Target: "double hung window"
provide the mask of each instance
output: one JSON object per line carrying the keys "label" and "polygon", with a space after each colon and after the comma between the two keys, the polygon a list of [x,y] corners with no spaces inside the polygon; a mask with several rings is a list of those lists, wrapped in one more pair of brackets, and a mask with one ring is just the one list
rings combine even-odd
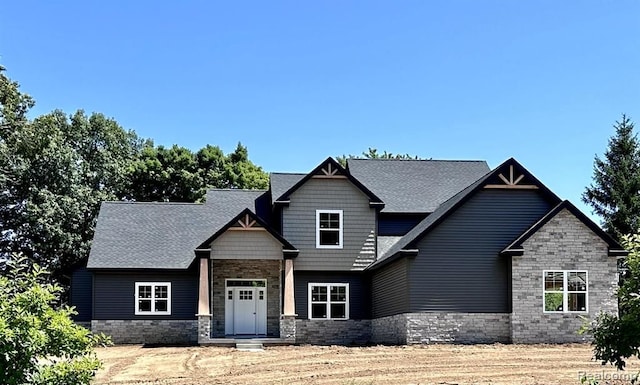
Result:
{"label": "double hung window", "polygon": [[316,248],[342,248],[343,242],[343,210],[316,210]]}
{"label": "double hung window", "polygon": [[136,299],[135,312],[136,315],[171,315],[171,283],[167,282],[135,282],[135,301]]}
{"label": "double hung window", "polygon": [[349,319],[349,285],[345,283],[309,283],[309,319]]}

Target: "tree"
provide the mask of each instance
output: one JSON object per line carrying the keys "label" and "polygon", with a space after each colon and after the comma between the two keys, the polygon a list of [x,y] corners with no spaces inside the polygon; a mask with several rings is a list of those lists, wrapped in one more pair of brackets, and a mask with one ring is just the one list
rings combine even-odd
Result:
{"label": "tree", "polygon": [[259,189],[265,189],[268,185],[268,176],[263,170],[248,159],[248,151],[246,147],[239,143],[235,151],[225,156],[222,150],[216,146],[207,145],[195,153],[186,148],[175,145],[170,148],[162,146],[154,146],[152,142],[148,141],[135,161],[129,166],[127,174],[128,183],[122,195],[125,199],[140,201],[164,201],[195,202],[203,199],[208,188]]}
{"label": "tree", "polygon": [[417,156],[413,155],[405,154],[395,154],[387,152],[386,150],[381,153],[379,153],[377,149],[369,147],[367,152],[362,152],[362,156],[351,155],[353,154],[339,156],[335,159],[345,168],[348,159],[356,159],[360,158],[369,159],[385,159],[408,160],[415,160],[422,159]]}
{"label": "tree", "polygon": [[640,225],[640,145],[634,131],[634,123],[623,113],[622,119],[615,124],[615,135],[609,139],[608,147],[603,159],[595,156],[593,182],[582,195],[582,200],[593,208],[593,212],[602,218],[602,224],[605,230],[617,240],[623,235],[637,232]]}
{"label": "tree", "polygon": [[101,364],[92,348],[110,342],[104,335],[92,335],[89,330],[75,324],[69,317],[75,313],[73,309],[65,306],[56,308],[54,304],[59,303],[62,287],[47,282],[46,272],[38,266],[27,263],[26,258],[15,256],[9,263],[8,269],[5,275],[0,276],[0,369],[3,384],[11,385],[34,384],[58,384],[62,385],[89,384]]}
{"label": "tree", "polygon": [[87,117],[82,110],[69,117],[61,111],[55,111],[20,125],[9,122],[12,128],[0,150],[0,158],[9,159],[7,177],[0,181],[0,218],[4,231],[0,238],[0,246],[5,256],[12,252],[20,252],[50,271],[57,280],[64,283],[64,278],[76,264],[87,257],[99,207],[103,200],[118,200],[117,192],[121,190],[124,182],[124,169],[133,159],[139,145],[139,140],[133,132],[124,130],[114,120],[95,113]]}
{"label": "tree", "polygon": [[634,356],[640,358],[640,307],[640,268],[640,234],[622,236],[621,243],[629,253],[624,263],[625,271],[625,278],[621,283],[618,291],[619,307],[619,314],[604,313],[599,315],[592,325],[587,325],[588,330],[593,334],[594,357],[604,364],[608,363],[613,364],[619,369],[624,369],[626,359]]}

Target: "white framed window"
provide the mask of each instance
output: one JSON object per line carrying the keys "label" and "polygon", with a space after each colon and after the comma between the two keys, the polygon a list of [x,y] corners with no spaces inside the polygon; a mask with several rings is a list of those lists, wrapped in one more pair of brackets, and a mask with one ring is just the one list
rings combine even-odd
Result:
{"label": "white framed window", "polygon": [[545,313],[588,313],[588,271],[576,271],[550,270],[543,272],[543,308]]}
{"label": "white framed window", "polygon": [[345,283],[309,283],[308,288],[309,293],[308,304],[308,319],[320,319],[327,320],[334,319],[343,320],[349,318],[349,284]]}
{"label": "white framed window", "polygon": [[343,210],[316,210],[316,248],[332,248],[341,249],[343,246]]}
{"label": "white framed window", "polygon": [[135,315],[171,315],[171,283],[167,282],[135,282]]}

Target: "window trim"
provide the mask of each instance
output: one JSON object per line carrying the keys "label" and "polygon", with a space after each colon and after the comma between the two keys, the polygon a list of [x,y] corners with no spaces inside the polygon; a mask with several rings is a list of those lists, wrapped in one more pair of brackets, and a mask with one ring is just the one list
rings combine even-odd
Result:
{"label": "window trim", "polygon": [[[316,211],[316,248],[321,249],[343,249],[343,232],[344,228],[343,223],[343,210],[329,209],[320,209]],[[339,245],[320,245],[320,235],[321,231],[326,231],[328,230],[321,230],[320,225],[320,214],[339,214],[339,227],[338,231],[339,237]],[[333,228],[328,231],[335,231]]]}
{"label": "window trim", "polygon": [[[171,282],[135,282],[134,301],[134,311],[135,315],[171,315]],[[151,286],[152,296],[155,291],[155,288],[159,286],[167,286],[167,311],[155,311],[155,304],[153,296],[151,299],[151,311],[139,311],[138,301],[143,298],[139,298],[139,288],[142,286]]]}
{"label": "window trim", "polygon": [[[544,314],[589,314],[589,274],[588,270],[567,270],[555,269],[553,270],[543,270],[542,279],[542,306]],[[562,311],[554,311],[546,310],[545,295],[547,293],[560,292],[558,291],[547,291],[545,287],[545,280],[546,274],[551,272],[563,273],[563,285],[562,292],[563,298]],[[586,281],[586,291],[568,291],[568,279],[569,273],[585,273]],[[568,297],[570,293],[585,293],[585,310],[580,310],[574,311],[568,310],[569,306],[568,305],[569,302]]]}
{"label": "window trim", "polygon": [[[327,283],[309,282],[308,285],[308,311],[307,318],[310,320],[349,320],[350,315],[349,312],[350,304],[349,287],[349,283]],[[345,287],[345,302],[334,302],[332,303],[340,304],[345,303],[345,318],[335,318],[331,317],[331,304],[332,304],[330,295],[331,295],[330,291],[332,286],[335,287]],[[312,302],[312,288],[318,286],[327,288],[327,301],[317,302]],[[322,303],[326,304],[327,309],[327,318],[312,318],[312,304],[316,303],[314,304]]]}

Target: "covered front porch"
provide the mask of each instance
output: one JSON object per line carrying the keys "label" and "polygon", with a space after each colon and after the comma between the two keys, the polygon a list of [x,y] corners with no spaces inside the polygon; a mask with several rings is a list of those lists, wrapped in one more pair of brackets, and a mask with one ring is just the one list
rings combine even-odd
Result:
{"label": "covered front porch", "polygon": [[254,339],[274,344],[292,343],[295,335],[294,266],[294,259],[297,255],[297,250],[263,224],[251,212],[245,212],[228,226],[204,242],[196,251],[199,267],[198,314],[198,344],[236,345],[238,340]]}

